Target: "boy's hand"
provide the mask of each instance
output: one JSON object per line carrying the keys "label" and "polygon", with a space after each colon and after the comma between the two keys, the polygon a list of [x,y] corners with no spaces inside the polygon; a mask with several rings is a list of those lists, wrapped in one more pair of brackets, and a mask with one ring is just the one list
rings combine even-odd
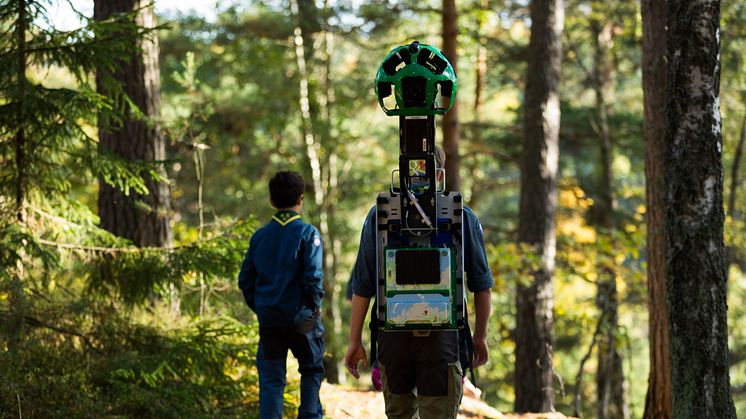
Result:
{"label": "boy's hand", "polygon": [[360,375],[358,369],[358,364],[361,359],[363,363],[363,367],[367,368],[368,366],[367,357],[362,342],[358,341],[359,342],[352,342],[349,344],[347,352],[345,356],[345,366],[349,373],[357,379],[358,379]]}
{"label": "boy's hand", "polygon": [[304,334],[310,332],[314,327],[319,316],[320,316],[320,312],[317,308],[313,313],[310,309],[302,309],[296,316],[295,320],[295,324],[296,330],[300,333]]}

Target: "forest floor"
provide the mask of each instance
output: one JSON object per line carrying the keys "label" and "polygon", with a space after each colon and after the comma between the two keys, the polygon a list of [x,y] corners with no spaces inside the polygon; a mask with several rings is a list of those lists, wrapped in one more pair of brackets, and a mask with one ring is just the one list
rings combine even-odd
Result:
{"label": "forest floor", "polygon": [[[321,388],[320,395],[324,408],[325,416],[333,419],[342,418],[385,418],[383,396],[381,392],[370,391],[329,384],[324,381]],[[458,418],[525,419],[564,419],[568,417],[558,413],[548,414],[531,414],[521,415],[508,413],[504,414],[498,411],[477,398],[465,394],[460,407]]]}

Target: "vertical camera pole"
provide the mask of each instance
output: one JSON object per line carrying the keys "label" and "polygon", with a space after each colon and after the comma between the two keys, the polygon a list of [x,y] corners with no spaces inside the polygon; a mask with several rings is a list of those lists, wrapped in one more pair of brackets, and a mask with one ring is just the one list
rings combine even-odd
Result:
{"label": "vertical camera pole", "polygon": [[437,216],[436,212],[437,204],[437,184],[435,150],[435,124],[433,115],[426,116],[400,116],[400,150],[399,167],[401,198],[401,206],[404,210],[405,215],[403,220],[405,230],[416,235],[426,234],[437,229]]}

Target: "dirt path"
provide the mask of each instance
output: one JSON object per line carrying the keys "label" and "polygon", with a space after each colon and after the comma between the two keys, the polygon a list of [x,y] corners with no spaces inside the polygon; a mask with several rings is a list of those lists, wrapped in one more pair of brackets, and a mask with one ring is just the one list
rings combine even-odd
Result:
{"label": "dirt path", "polygon": [[[326,417],[335,419],[352,418],[385,418],[383,395],[379,392],[367,391],[332,385],[324,382],[321,388],[320,396],[324,407]],[[479,400],[471,397],[465,396],[462,401],[458,417],[463,418],[528,419],[563,419],[567,417],[560,414],[543,414],[523,415],[503,414]]]}

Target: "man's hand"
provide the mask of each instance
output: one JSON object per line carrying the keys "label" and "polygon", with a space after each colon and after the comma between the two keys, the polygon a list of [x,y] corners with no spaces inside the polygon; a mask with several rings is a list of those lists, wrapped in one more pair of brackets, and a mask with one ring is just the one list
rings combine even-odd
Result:
{"label": "man's hand", "polygon": [[368,363],[366,353],[361,341],[356,341],[349,344],[347,352],[345,356],[345,366],[349,373],[358,379],[360,375],[358,369],[358,364],[361,359],[363,363],[363,367],[368,368]]}
{"label": "man's hand", "polygon": [[486,337],[479,337],[475,335],[473,338],[474,348],[475,352],[475,356],[473,364],[473,368],[475,368],[485,364],[488,362],[489,358],[488,346]]}
{"label": "man's hand", "polygon": [[474,295],[474,299],[476,319],[473,340],[475,352],[475,358],[473,364],[474,368],[485,364],[489,361],[489,356],[487,340],[487,325],[491,310],[491,303],[490,288],[476,292]]}

